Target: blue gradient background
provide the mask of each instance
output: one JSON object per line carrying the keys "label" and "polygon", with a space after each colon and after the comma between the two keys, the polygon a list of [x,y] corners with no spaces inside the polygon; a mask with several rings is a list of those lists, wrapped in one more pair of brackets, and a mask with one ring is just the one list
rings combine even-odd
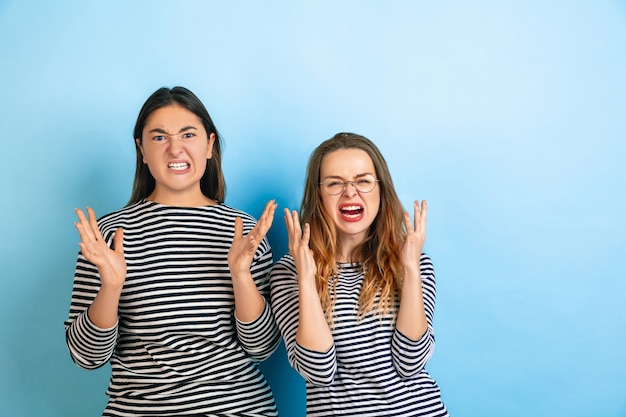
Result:
{"label": "blue gradient background", "polygon": [[[408,208],[414,199],[429,200],[427,251],[434,260],[438,277],[437,350],[429,365],[453,417],[550,416],[626,416],[626,265],[625,261],[626,63],[626,3],[622,1],[415,1],[67,1],[47,2],[0,0],[0,68],[3,96],[0,106],[0,140],[3,156],[0,165],[0,413],[4,416],[97,416],[103,410],[110,368],[87,372],[73,365],[65,347],[63,323],[68,311],[78,237],[73,225],[75,207],[93,206],[99,216],[123,206],[129,197],[134,170],[133,125],[141,104],[157,87],[185,85],[203,99],[224,138],[227,203],[257,216],[268,198],[276,198],[281,208],[299,206],[307,157],[317,144],[339,131],[354,131],[374,139],[386,156],[402,201]],[[304,416],[304,383],[288,366],[283,347],[262,365],[272,384],[282,416]],[[269,235],[277,258],[287,250],[284,226],[280,212]]]}

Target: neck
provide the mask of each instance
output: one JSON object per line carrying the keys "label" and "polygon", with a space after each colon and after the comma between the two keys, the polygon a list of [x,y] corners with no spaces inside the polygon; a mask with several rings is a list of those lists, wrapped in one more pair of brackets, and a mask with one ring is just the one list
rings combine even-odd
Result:
{"label": "neck", "polygon": [[210,205],[216,205],[217,203],[213,200],[207,197],[202,193],[190,195],[166,194],[158,193],[156,190],[146,198],[147,200],[155,202],[159,204],[182,207],[200,207]]}
{"label": "neck", "polygon": [[354,259],[355,255],[355,250],[363,241],[362,237],[352,236],[345,236],[342,238],[340,238],[341,252],[337,258],[337,262],[358,262],[359,260]]}

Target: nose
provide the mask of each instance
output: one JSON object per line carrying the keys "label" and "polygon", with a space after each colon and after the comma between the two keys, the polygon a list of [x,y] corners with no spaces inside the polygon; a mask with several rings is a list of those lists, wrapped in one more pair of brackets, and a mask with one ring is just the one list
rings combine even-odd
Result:
{"label": "nose", "polygon": [[183,148],[183,144],[181,140],[179,140],[176,138],[172,138],[169,142],[169,152],[174,155],[176,155],[180,154]]}
{"label": "nose", "polygon": [[346,194],[348,196],[352,196],[358,193],[357,192],[357,191],[355,183],[352,181],[348,181],[345,183],[344,190],[344,194]]}

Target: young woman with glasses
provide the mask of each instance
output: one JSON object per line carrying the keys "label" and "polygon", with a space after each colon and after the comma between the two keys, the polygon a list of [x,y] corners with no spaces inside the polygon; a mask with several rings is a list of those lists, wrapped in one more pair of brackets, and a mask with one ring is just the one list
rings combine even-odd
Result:
{"label": "young woman with glasses", "polygon": [[434,348],[433,318],[436,292],[434,269],[430,258],[422,252],[426,229],[426,201],[413,203],[413,221],[402,207],[394,188],[386,162],[376,146],[365,137],[350,133],[340,133],[318,146],[309,159],[304,194],[300,212],[284,210],[290,251],[273,267],[270,278],[272,307],[284,340],[290,365],[306,380],[307,416],[448,416],[438,385],[425,368]]}

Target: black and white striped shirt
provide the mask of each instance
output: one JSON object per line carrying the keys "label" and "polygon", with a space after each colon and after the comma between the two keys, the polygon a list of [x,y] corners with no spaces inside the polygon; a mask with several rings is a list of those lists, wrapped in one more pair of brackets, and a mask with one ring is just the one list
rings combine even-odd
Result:
{"label": "black and white striped shirt", "polygon": [[418,341],[411,340],[396,329],[393,318],[397,313],[397,307],[387,315],[370,313],[358,318],[357,304],[363,281],[363,273],[356,267],[348,263],[339,264],[339,276],[337,281],[334,326],[331,331],[335,342],[328,352],[322,353],[308,350],[297,344],[296,335],[298,324],[298,286],[296,269],[291,255],[286,255],[276,263],[270,275],[272,307],[286,346],[288,359],[292,367],[303,376],[306,382],[307,416],[376,416],[418,416],[441,417],[448,415],[440,396],[440,388],[424,368],[434,349],[434,337],[432,324],[436,291],[434,270],[430,258],[424,253],[421,258],[421,277],[428,330]]}
{"label": "black and white striped shirt", "polygon": [[[112,376],[107,392],[110,398],[103,416],[174,416],[179,415],[236,416],[276,416],[277,412],[271,389],[257,365],[275,350],[281,338],[268,302],[259,318],[249,323],[239,321],[234,316],[234,297],[227,256],[234,234],[235,217],[243,218],[245,234],[255,225],[255,219],[241,211],[222,204],[193,208],[166,206],[146,200],[100,218],[98,224],[105,240],[111,245],[114,231],[119,227],[124,228],[124,249],[127,266],[127,275],[119,305],[118,325],[110,329],[97,328],[89,319],[86,313],[101,285],[96,267],[79,254],[75,274],[69,318],[65,323],[67,344],[73,360],[80,366],[87,369],[98,368],[110,360]],[[256,252],[251,268],[253,278],[262,295],[269,298],[268,272],[272,264],[272,252],[265,238]]]}

